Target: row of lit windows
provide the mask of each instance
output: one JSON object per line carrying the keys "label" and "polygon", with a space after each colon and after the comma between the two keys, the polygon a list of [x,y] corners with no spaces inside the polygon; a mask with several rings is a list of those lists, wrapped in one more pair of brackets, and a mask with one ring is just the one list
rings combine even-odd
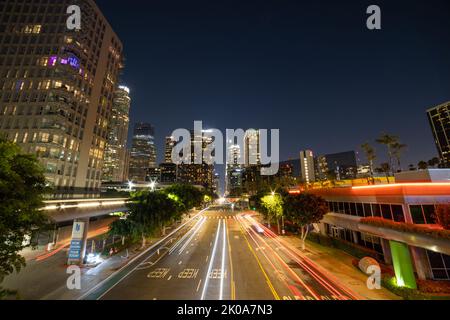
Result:
{"label": "row of lit windows", "polygon": [[328,202],[329,209],[331,212],[342,213],[354,216],[365,217],[381,217],[398,222],[405,222],[405,218],[402,205],[370,203],[339,202]]}
{"label": "row of lit windows", "polygon": [[[342,213],[362,217],[381,217],[398,222],[406,222],[402,205],[396,204],[357,203],[349,202],[328,202],[329,209],[331,212]],[[416,224],[436,224],[436,219],[435,214],[436,210],[436,206],[432,204],[426,204],[422,205],[409,205],[412,221]]]}

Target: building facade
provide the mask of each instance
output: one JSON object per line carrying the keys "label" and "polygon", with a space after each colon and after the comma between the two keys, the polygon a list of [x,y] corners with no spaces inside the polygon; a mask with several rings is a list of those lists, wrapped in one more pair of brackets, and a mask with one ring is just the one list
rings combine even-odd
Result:
{"label": "building facade", "polygon": [[167,136],[165,139],[165,152],[164,156],[165,163],[173,163],[172,158],[172,150],[175,145],[175,141],[173,137],[171,136]]}
{"label": "building facade", "polygon": [[356,157],[356,153],[353,151],[346,151],[348,152],[343,152],[318,156],[315,160],[316,179],[322,180],[333,179],[337,180],[352,179],[356,178],[358,169]]}
{"label": "building facade", "polygon": [[435,107],[427,110],[427,114],[428,118],[435,142],[438,152],[442,167],[446,168],[450,168],[450,101]]}
{"label": "building facade", "polygon": [[[396,267],[396,253],[401,247],[403,257],[401,262],[406,266],[411,265],[415,278],[422,279],[450,280],[450,242],[444,238],[434,237],[424,233],[418,233],[363,223],[363,219],[373,217],[402,224],[424,225],[432,230],[436,228],[436,211],[439,206],[450,204],[450,170],[440,171],[434,168],[426,178],[423,172],[405,172],[396,175],[396,183],[384,185],[377,185],[354,187],[314,189],[311,192],[322,197],[328,202],[329,212],[323,219],[320,224],[321,233],[366,249],[385,263],[392,264]],[[398,277],[402,270],[395,270]]]}
{"label": "building facade", "polygon": [[315,174],[314,159],[313,152],[310,150],[304,150],[300,151],[300,160],[301,178],[302,182],[307,183],[311,183],[315,181]]}
{"label": "building facade", "polygon": [[148,181],[147,177],[149,168],[156,168],[156,150],[154,138],[155,133],[154,128],[151,124],[139,122],[134,126],[133,137],[129,165],[129,180],[140,182],[143,181]]}
{"label": "building facade", "polygon": [[[0,7],[0,131],[9,139],[16,142],[26,152],[36,154],[44,167],[47,180],[58,189],[98,189],[101,182],[104,155],[108,132],[108,125],[113,103],[113,94],[119,78],[119,72],[123,65],[122,44],[93,0],[62,0],[57,2],[51,1],[1,1]],[[82,32],[67,30],[67,7],[75,4],[80,6],[82,18]]]}
{"label": "building facade", "polygon": [[259,130],[250,129],[245,132],[244,139],[244,166],[246,167],[254,165],[261,165],[260,146],[260,134]]}
{"label": "building facade", "polygon": [[131,104],[130,93],[128,88],[124,86],[120,86],[115,90],[112,110],[110,118],[109,127],[108,140],[106,146],[103,170],[103,181],[110,181],[119,182],[127,180],[125,165],[126,165],[127,141],[129,122],[130,102]]}
{"label": "building facade", "polygon": [[226,173],[225,181],[226,187],[226,195],[239,196],[243,192],[242,177],[243,171],[243,167],[241,159],[241,149],[238,144],[234,144],[229,146],[227,154]]}

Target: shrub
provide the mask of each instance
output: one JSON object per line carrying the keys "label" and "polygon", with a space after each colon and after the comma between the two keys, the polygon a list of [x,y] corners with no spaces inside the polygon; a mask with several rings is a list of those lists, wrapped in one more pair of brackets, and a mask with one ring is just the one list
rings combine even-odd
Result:
{"label": "shrub", "polygon": [[384,287],[393,293],[405,299],[406,300],[422,300],[426,299],[426,296],[422,294],[417,290],[404,287],[399,287],[397,284],[396,279],[395,277],[387,276],[383,276],[381,282],[383,287]]}
{"label": "shrub", "polygon": [[444,229],[449,230],[450,228],[450,205],[439,205],[437,207],[435,216],[437,221]]}
{"label": "shrub", "polygon": [[427,235],[436,238],[450,240],[450,230],[446,230],[433,228],[428,225],[420,225],[408,223],[398,222],[378,217],[365,217],[360,220],[361,223],[378,227],[382,227],[404,232],[408,232],[413,233]]}
{"label": "shrub", "polygon": [[450,294],[450,282],[448,281],[443,281],[423,280],[418,280],[417,282],[419,290],[422,292],[427,293],[448,294]]}

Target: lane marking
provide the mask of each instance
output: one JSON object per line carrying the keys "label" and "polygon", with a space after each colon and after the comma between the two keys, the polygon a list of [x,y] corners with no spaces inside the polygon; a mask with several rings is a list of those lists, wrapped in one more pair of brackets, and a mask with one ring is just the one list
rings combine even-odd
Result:
{"label": "lane marking", "polygon": [[[102,286],[115,276],[117,275],[130,265],[132,263],[137,260],[176,233],[181,229],[191,222],[197,217],[202,215],[204,211],[208,210],[209,206],[208,208],[203,209],[196,214],[191,218],[182,224],[165,237],[161,239],[139,254],[133,258],[128,263],[118,270],[110,275],[105,279],[90,289],[84,294],[77,298],[77,300],[83,300]],[[97,297],[96,300],[100,300],[104,296],[118,284],[122,281],[132,273],[138,268],[140,264],[133,268],[110,287]],[[146,257],[143,262],[144,262],[150,258]]]}
{"label": "lane marking", "polygon": [[223,220],[223,228],[222,248],[222,252],[221,271],[222,271],[220,281],[220,291],[219,300],[223,300],[223,292],[224,278],[226,273],[225,269],[226,249],[226,220]]}
{"label": "lane marking", "polygon": [[172,276],[173,275],[170,275],[167,280],[169,280],[167,281],[171,280]]}
{"label": "lane marking", "polygon": [[209,261],[208,260],[209,256],[210,255],[206,256],[205,262]]}
{"label": "lane marking", "polygon": [[272,283],[271,282],[260,261],[255,252],[251,246],[241,226],[240,228],[242,233],[246,241],[249,248],[256,260],[265,278],[269,288],[274,296],[274,297],[276,300],[280,300],[280,298],[276,291],[275,290]]}
{"label": "lane marking", "polygon": [[218,240],[220,231],[221,221],[222,220],[219,220],[216,235],[215,241],[212,253],[206,276],[202,292],[201,299],[202,300],[206,299],[205,298],[206,293],[209,280],[209,276],[212,269],[213,264],[217,247]]}
{"label": "lane marking", "polygon": [[235,300],[235,288],[234,275],[232,259],[231,248],[231,244],[229,240],[229,232],[228,223],[226,223],[226,227],[228,242],[227,240],[228,246],[229,257],[230,273],[230,280],[231,296],[231,300]]}
{"label": "lane marking", "polygon": [[198,292],[202,281],[202,279],[200,279],[197,286],[196,292]]}

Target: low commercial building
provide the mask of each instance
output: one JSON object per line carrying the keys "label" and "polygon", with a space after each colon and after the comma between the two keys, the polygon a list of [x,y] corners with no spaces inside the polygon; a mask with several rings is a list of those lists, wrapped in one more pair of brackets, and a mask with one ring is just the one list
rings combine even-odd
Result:
{"label": "low commercial building", "polygon": [[362,246],[375,253],[388,264],[393,264],[398,282],[414,288],[416,277],[420,279],[450,280],[450,242],[447,236],[440,236],[444,230],[437,224],[436,213],[438,206],[450,206],[450,169],[435,169],[414,172],[405,172],[396,175],[396,183],[377,185],[314,189],[309,192],[321,196],[328,202],[329,210],[319,225],[320,232],[325,235],[343,240],[358,246]]}

